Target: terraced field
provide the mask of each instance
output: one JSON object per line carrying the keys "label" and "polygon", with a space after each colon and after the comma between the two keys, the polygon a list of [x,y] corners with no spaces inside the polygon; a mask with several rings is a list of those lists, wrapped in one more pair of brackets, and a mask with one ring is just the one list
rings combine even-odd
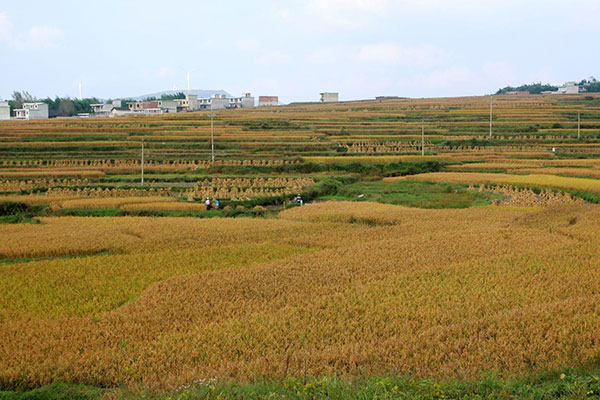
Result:
{"label": "terraced field", "polygon": [[[215,163],[211,163],[210,116],[203,112],[155,116],[0,123],[0,399],[51,395],[75,398],[381,398],[594,398],[600,396],[599,259],[600,145],[600,97],[587,95],[549,96],[497,96],[494,108],[494,134],[489,138],[489,98],[407,99],[285,106],[223,111],[215,114]],[[299,193],[305,206],[293,200]],[[577,113],[582,122],[578,137]]]}

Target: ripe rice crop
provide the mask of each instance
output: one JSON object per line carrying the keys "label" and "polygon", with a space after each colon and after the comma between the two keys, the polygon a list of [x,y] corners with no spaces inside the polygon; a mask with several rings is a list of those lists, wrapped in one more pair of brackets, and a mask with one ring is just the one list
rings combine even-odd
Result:
{"label": "ripe rice crop", "polygon": [[284,195],[288,195],[300,192],[306,187],[314,184],[316,182],[311,178],[293,178],[281,177],[279,178],[223,178],[205,179],[197,182],[197,186],[184,192],[183,196],[190,199],[199,198],[213,197],[230,199],[234,201],[245,200],[255,197],[270,197]]}
{"label": "ripe rice crop", "polygon": [[[600,180],[571,178],[558,175],[596,174],[600,163],[600,110],[597,93],[563,96],[496,96],[493,139],[489,141],[489,97],[375,100],[217,111],[214,118],[215,164],[211,163],[210,116],[205,112],[95,119],[58,119],[0,123],[0,191],[34,193],[0,197],[4,200],[50,205],[54,216],[36,216],[40,223],[0,224],[0,389],[34,387],[55,382],[83,383],[151,396],[173,389],[173,397],[186,397],[176,389],[199,383],[287,382],[288,376],[309,383],[325,375],[360,380],[390,375],[410,383],[419,378],[477,380],[493,373],[511,380],[596,363],[599,355],[600,332],[599,207],[556,190],[597,190]],[[381,171],[397,174],[396,165],[378,169],[315,165],[308,163],[418,163],[422,161],[446,162],[452,173],[416,175],[416,179],[482,185],[506,195],[501,205],[456,209],[420,209],[364,202],[321,202],[322,198],[338,197],[355,179],[358,187]],[[299,191],[313,204],[285,209],[277,218],[258,218],[118,217],[57,217],[62,214],[103,215],[103,210],[203,210],[202,203],[181,201],[187,196],[238,199],[286,195]],[[144,168],[149,186],[140,184],[142,138],[145,142]],[[450,197],[461,192],[453,185],[431,185]],[[582,112],[583,138],[576,139],[576,114]],[[428,156],[419,156],[423,119]],[[476,171],[504,170],[520,174],[467,174]],[[562,384],[552,394],[565,397]],[[312,397],[310,390],[297,396]]]}
{"label": "ripe rice crop", "polygon": [[[516,185],[538,187],[547,187],[572,190],[580,190],[600,193],[600,180],[540,174],[522,175],[517,175],[494,173],[451,172],[436,172],[422,174],[412,175],[408,177],[412,180],[417,180],[437,182],[444,182],[470,184],[497,184]],[[389,181],[396,181],[406,179],[405,177],[392,177],[383,179]]]}
{"label": "ripe rice crop", "polygon": [[[117,254],[147,252],[230,244],[234,243],[272,241],[282,236],[282,232],[292,230],[297,224],[292,221],[281,221],[265,219],[251,219],[245,218],[212,220],[208,219],[163,217],[159,219],[136,217],[91,218],[83,217],[41,217],[41,224],[22,224],[12,225],[0,224],[0,259],[75,256],[79,254],[93,254],[104,251]],[[139,198],[140,203],[148,202],[148,198]],[[341,239],[333,236],[330,243]],[[307,230],[307,236],[315,233]],[[307,246],[311,243],[297,242]],[[165,200],[155,199],[160,202]]]}
{"label": "ripe rice crop", "polygon": [[[135,298],[152,283],[175,276],[225,268],[235,268],[307,252],[306,248],[292,246],[263,243],[250,243],[179,250],[165,250],[158,252],[121,255],[105,255],[74,259],[61,259],[38,261],[22,264],[13,264],[1,270],[0,291],[11,289],[11,293],[6,293],[0,297],[0,323],[11,317],[17,317],[28,314],[34,317],[43,313],[56,317],[73,316],[99,313],[113,309]],[[63,281],[69,281],[70,284],[58,293],[51,288]],[[82,292],[94,293],[94,298],[80,296]],[[36,269],[36,274],[28,276],[27,271]]]}
{"label": "ripe rice crop", "polygon": [[[460,210],[422,210],[386,205],[331,202],[290,209],[278,220],[210,220],[131,218],[120,219],[50,218],[45,225],[20,227],[34,238],[47,236],[52,229],[71,227],[73,238],[82,237],[84,224],[92,233],[110,226],[97,241],[122,242],[132,256],[106,255],[10,265],[2,269],[0,352],[0,382],[9,387],[22,384],[37,385],[59,380],[110,386],[127,385],[155,390],[172,390],[195,380],[213,376],[219,380],[283,379],[287,376],[370,376],[390,373],[417,377],[478,378],[494,370],[508,377],[594,361],[598,354],[600,313],[597,289],[600,279],[596,261],[600,255],[597,230],[600,219],[597,205],[523,211],[492,206]],[[211,246],[233,240],[240,245],[194,251],[194,245]],[[13,251],[21,252],[36,241],[12,241]],[[169,250],[170,244],[186,245],[190,252]],[[298,253],[296,248],[276,245],[312,247],[312,251]],[[243,243],[268,243],[263,245],[244,247]],[[236,261],[247,253],[246,263]],[[73,279],[74,287],[62,284]]]}
{"label": "ripe rice crop", "polygon": [[[380,143],[372,142],[356,142],[344,145],[342,147],[346,148],[348,153],[375,153],[412,152],[421,151],[422,144],[420,140],[416,141],[392,141]],[[425,143],[425,148],[431,148],[432,144],[428,139]]]}
{"label": "ripe rice crop", "polygon": [[435,161],[450,161],[452,157],[445,155],[436,155],[432,156],[428,155],[424,156],[414,156],[410,155],[406,156],[379,156],[375,155],[373,156],[307,156],[303,157],[304,160],[312,162],[327,163],[340,163],[363,162],[376,162],[380,163],[401,162]]}
{"label": "ripe rice crop", "polygon": [[525,168],[529,168],[541,166],[540,164],[533,163],[513,163],[509,161],[504,162],[491,162],[475,163],[471,163],[456,165],[449,165],[448,169],[455,171],[475,171],[498,170],[516,169]]}
{"label": "ripe rice crop", "polygon": [[153,196],[171,196],[171,190],[162,188],[138,189],[132,188],[128,189],[114,188],[87,188],[72,190],[74,189],[62,188],[50,188],[41,195],[52,197],[94,197],[130,197]]}
{"label": "ripe rice crop", "polygon": [[38,179],[34,180],[4,180],[0,181],[0,191],[15,191],[58,186],[77,186],[86,185],[90,182],[86,179]]}
{"label": "ripe rice crop", "polygon": [[63,201],[68,200],[73,200],[78,198],[75,196],[54,196],[36,195],[31,194],[27,195],[8,195],[0,196],[0,202],[19,202],[24,203],[30,205],[53,204],[58,204]]}
{"label": "ripe rice crop", "polygon": [[[568,205],[585,204],[584,200],[579,198],[575,198],[568,193],[561,192],[557,192],[547,189],[539,194],[530,189],[522,189],[504,185],[486,189],[483,185],[478,188],[479,191],[487,191],[497,193],[506,197],[502,200],[496,201],[495,204],[502,205],[508,205],[520,207],[535,207],[539,206],[546,207],[551,207]],[[474,186],[470,186],[469,190],[475,190]]]}
{"label": "ripe rice crop", "polygon": [[128,210],[151,210],[174,211],[206,211],[206,204],[196,203],[176,202],[170,201],[168,202],[161,202],[139,203],[131,203],[125,204],[120,206],[121,209]]}
{"label": "ripe rice crop", "polygon": [[30,170],[8,171],[0,170],[0,178],[48,178],[67,177],[94,178],[101,178],[105,175],[102,171],[86,170],[79,170],[75,169],[71,170],[63,169],[32,169]]}
{"label": "ripe rice crop", "polygon": [[149,204],[154,202],[164,204],[168,202],[175,202],[178,200],[173,197],[109,197],[105,198],[76,198],[78,199],[60,201],[59,203],[62,208],[98,209],[107,208],[119,208],[126,205],[135,204]]}
{"label": "ripe rice crop", "polygon": [[508,172],[511,173],[539,174],[545,174],[560,175],[571,176],[588,177],[593,178],[600,179],[600,169],[594,168],[570,168],[566,167],[554,168],[547,167],[545,168],[529,168],[509,169]]}

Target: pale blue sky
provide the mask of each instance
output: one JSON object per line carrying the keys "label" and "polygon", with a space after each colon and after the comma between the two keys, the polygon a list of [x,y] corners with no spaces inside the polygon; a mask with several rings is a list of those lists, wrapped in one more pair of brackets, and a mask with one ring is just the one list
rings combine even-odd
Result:
{"label": "pale blue sky", "polygon": [[320,91],[339,91],[342,100],[369,98],[380,95],[419,97],[457,96],[490,93],[502,86],[537,81],[557,83],[600,75],[600,0],[426,0],[412,1],[390,0],[233,0],[223,1],[183,0],[172,2],[145,0],[61,1],[30,0],[0,3],[0,98],[9,98],[13,90],[26,90],[39,97],[59,95],[77,96],[77,83],[83,81],[83,96],[110,98],[139,95],[173,88],[186,89],[186,72],[191,71],[192,89],[223,89],[235,96],[249,91],[256,95],[278,95],[283,102],[317,100]]}

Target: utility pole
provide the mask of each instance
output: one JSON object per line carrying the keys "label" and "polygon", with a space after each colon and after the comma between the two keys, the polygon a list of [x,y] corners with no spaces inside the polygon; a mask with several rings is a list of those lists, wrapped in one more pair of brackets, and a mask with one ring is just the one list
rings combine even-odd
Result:
{"label": "utility pole", "polygon": [[144,183],[144,141],[142,138],[141,156],[141,185],[145,184]]}
{"label": "utility pole", "polygon": [[214,137],[213,118],[213,114],[212,99],[211,102],[210,106],[211,114],[211,139],[212,159],[212,165],[213,167],[215,163],[214,144]]}
{"label": "utility pole", "polygon": [[578,114],[578,134],[577,139],[579,140],[581,136],[581,130],[580,115],[580,111]]}
{"label": "utility pole", "polygon": [[424,138],[424,118],[422,121],[422,152],[421,150],[422,156],[426,155],[424,153],[424,143],[425,145]]}
{"label": "utility pole", "polygon": [[489,139],[492,139],[493,125],[493,105],[494,99],[493,101],[493,96],[490,96],[490,122],[489,135]]}

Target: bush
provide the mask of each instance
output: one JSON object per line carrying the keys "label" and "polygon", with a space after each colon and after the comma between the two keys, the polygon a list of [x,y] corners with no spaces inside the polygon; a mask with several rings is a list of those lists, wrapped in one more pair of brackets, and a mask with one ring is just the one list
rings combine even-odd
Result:
{"label": "bush", "polygon": [[27,204],[19,202],[0,202],[0,216],[6,216],[20,214],[25,213],[29,211],[29,207]]}

